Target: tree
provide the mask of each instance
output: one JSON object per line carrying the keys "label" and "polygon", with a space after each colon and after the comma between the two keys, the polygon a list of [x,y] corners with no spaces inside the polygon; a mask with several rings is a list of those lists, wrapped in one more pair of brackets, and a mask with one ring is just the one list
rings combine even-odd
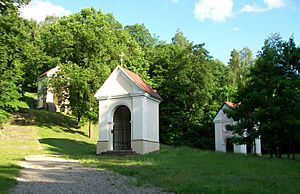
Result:
{"label": "tree", "polygon": [[228,67],[229,67],[229,75],[228,73],[229,78],[229,82],[227,87],[228,99],[228,100],[235,101],[234,96],[236,93],[239,87],[245,84],[247,77],[248,72],[249,74],[249,69],[253,64],[254,61],[252,55],[252,51],[248,48],[246,47],[239,51],[235,49],[231,52],[231,56]]}
{"label": "tree", "polygon": [[283,41],[280,36],[275,34],[266,40],[255,64],[250,70],[250,75],[249,79],[244,86],[239,88],[237,96],[237,100],[242,103],[237,107],[227,113],[238,123],[232,129],[237,143],[242,143],[252,144],[255,138],[261,137],[265,146],[270,148],[270,155],[276,154],[276,157],[280,158],[284,148],[288,145],[288,153],[293,152],[293,157],[295,157],[295,146],[299,137],[299,131],[300,111],[299,113],[300,101],[299,80],[300,48],[295,46],[293,38],[288,41]]}
{"label": "tree", "polygon": [[231,57],[229,62],[230,76],[231,84],[236,85],[238,85],[240,82],[240,57],[239,53],[235,48],[231,53]]}
{"label": "tree", "polygon": [[22,6],[23,6],[29,3],[31,1],[29,0],[1,0],[0,3],[0,15],[8,15],[12,14],[16,15],[18,13],[18,9]]}
{"label": "tree", "polygon": [[154,46],[154,44],[158,41],[157,38],[153,37],[149,31],[145,26],[144,24],[137,24],[133,25],[128,25],[123,28],[128,31],[130,34],[137,42],[141,47],[141,48],[145,49],[150,47],[150,48]]}
{"label": "tree", "polygon": [[247,75],[249,72],[250,67],[254,64],[254,61],[252,52],[249,48],[245,47],[239,52],[240,60],[240,73],[239,71],[240,77],[240,84],[245,84],[247,76]]}
{"label": "tree", "polygon": [[0,109],[7,111],[13,111],[17,110],[19,98],[22,96],[22,85],[24,80],[23,76],[24,61],[25,56],[30,54],[27,52],[28,48],[29,37],[28,28],[28,22],[17,15],[17,8],[14,4],[15,2],[20,4],[26,1],[1,1],[0,4],[0,45]]}
{"label": "tree", "polygon": [[[212,118],[219,107],[219,104],[225,100],[221,98],[227,96],[222,91],[226,84],[226,80],[224,86],[220,81],[224,75],[220,72],[225,71],[226,66],[217,61],[211,59],[203,44],[195,44],[191,43],[185,38],[181,32],[177,32],[172,40],[172,44],[160,43],[155,46],[153,57],[149,68],[153,70],[150,74],[152,80],[158,92],[162,97],[163,101],[160,105],[160,130],[161,139],[163,143],[179,145],[183,144],[203,148],[212,149],[214,144]],[[214,99],[218,95],[220,98]],[[222,89],[217,88],[220,86]]]}
{"label": "tree", "polygon": [[77,13],[44,24],[41,34],[41,39],[44,45],[43,49],[47,56],[58,58],[58,65],[62,68],[52,83],[55,90],[59,91],[63,87],[68,91],[70,104],[72,112],[78,119],[78,121],[95,120],[97,119],[98,106],[93,96],[109,75],[112,70],[118,65],[120,65],[120,54],[124,52],[124,61],[123,66],[136,73],[146,80],[149,80],[148,73],[148,64],[144,57],[144,52],[140,46],[127,30],[124,30],[121,24],[110,14],[105,14],[92,8],[84,9]]}

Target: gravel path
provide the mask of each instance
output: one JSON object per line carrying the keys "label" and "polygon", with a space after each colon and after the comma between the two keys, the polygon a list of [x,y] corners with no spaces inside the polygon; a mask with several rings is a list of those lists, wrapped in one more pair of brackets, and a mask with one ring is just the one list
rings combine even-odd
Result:
{"label": "gravel path", "polygon": [[110,171],[84,167],[77,161],[73,160],[66,160],[62,158],[38,155],[33,156],[28,156],[21,164],[22,168],[18,183],[12,193],[29,193],[35,193],[33,194],[42,193],[44,194],[49,193],[82,193],[86,194],[91,193],[159,193],[164,193],[161,189],[153,187],[143,186],[140,187],[134,186],[135,179],[130,177],[123,176]]}

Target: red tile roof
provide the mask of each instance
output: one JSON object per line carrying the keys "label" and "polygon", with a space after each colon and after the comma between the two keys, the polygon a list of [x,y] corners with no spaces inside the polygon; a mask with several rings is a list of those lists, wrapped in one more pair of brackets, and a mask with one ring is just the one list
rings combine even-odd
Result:
{"label": "red tile roof", "polygon": [[56,69],[56,68],[60,68],[57,66],[55,67],[54,67],[48,70],[39,76],[39,77],[46,76],[47,76],[48,73]]}
{"label": "red tile roof", "polygon": [[239,106],[239,102],[238,104],[226,101],[224,103],[230,107],[230,108],[234,108],[238,106]]}
{"label": "red tile roof", "polygon": [[152,96],[160,100],[162,100],[162,99],[150,86],[146,83],[145,82],[140,76],[122,67],[119,68],[128,75],[131,80],[135,83],[143,90]]}

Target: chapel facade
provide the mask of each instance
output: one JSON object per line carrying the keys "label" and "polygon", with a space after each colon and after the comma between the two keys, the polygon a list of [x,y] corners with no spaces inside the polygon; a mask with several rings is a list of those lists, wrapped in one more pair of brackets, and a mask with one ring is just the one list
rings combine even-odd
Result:
{"label": "chapel facade", "polygon": [[232,131],[227,130],[227,125],[235,125],[235,121],[231,118],[230,119],[224,111],[225,110],[234,108],[238,105],[231,102],[226,101],[222,106],[213,120],[213,121],[215,125],[215,150],[217,151],[226,152],[243,153],[245,154],[250,153],[254,153],[258,155],[261,155],[261,143],[260,138],[255,139],[254,146],[243,144],[241,145],[235,144],[230,140],[233,136]]}
{"label": "chapel facade", "polygon": [[99,136],[97,144],[97,154],[101,154],[110,151],[132,151],[141,154],[145,154],[154,151],[159,150],[160,146],[159,141],[159,104],[163,99],[138,75],[118,65],[94,96],[99,100]]}

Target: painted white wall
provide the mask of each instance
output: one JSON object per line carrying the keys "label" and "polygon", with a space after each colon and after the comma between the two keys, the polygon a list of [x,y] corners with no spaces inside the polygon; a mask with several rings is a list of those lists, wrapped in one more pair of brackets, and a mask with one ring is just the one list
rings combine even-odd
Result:
{"label": "painted white wall", "polygon": [[244,144],[240,145],[234,144],[234,153],[242,153],[247,154],[247,146]]}
{"label": "painted white wall", "polygon": [[[45,89],[43,88],[42,87],[42,82],[44,82],[47,77],[53,76],[58,70],[59,72],[59,66],[57,66],[53,68],[44,73],[43,76],[38,79],[38,91],[40,91]],[[47,87],[47,94],[45,96],[46,97],[45,102],[48,103],[53,103],[54,101],[54,96],[50,88]],[[40,96],[38,95],[37,101],[37,108],[43,108],[44,104],[43,105],[44,101],[43,100],[44,96]],[[38,92],[38,94],[44,94],[42,93],[40,93]]]}
{"label": "painted white wall", "polygon": [[132,106],[133,111],[132,126],[133,134],[132,139],[134,140],[143,139],[144,137],[143,119],[145,119],[143,115],[143,97],[137,96],[139,97],[132,97],[132,101],[133,107]]}
{"label": "painted white wall", "polygon": [[99,142],[108,142],[108,150],[113,150],[113,134],[110,132],[113,128],[113,120],[114,112],[118,106],[125,105],[130,109],[131,115],[131,140],[142,146],[141,150],[138,146],[141,153],[147,153],[147,150],[155,151],[151,148],[142,148],[146,146],[145,141],[149,143],[155,141],[158,145],[155,149],[159,149],[159,103],[161,101],[155,99],[137,87],[120,69],[116,68],[95,95],[95,96],[99,101],[99,136],[98,138]]}
{"label": "painted white wall", "polygon": [[228,138],[232,137],[232,132],[225,129],[227,125],[231,125],[233,124],[233,120],[227,117],[223,110],[230,108],[225,104],[224,104],[217,114],[213,121],[215,124],[215,150],[218,151],[226,152],[226,138]]}
{"label": "painted white wall", "polygon": [[[232,132],[227,130],[226,131],[226,126],[229,125],[234,125],[234,122],[232,118],[228,118],[224,111],[224,110],[229,108],[228,105],[224,104],[215,117],[213,121],[215,125],[215,150],[217,151],[226,152],[226,138],[229,138],[233,136]],[[244,144],[240,145],[234,144],[234,153],[242,153],[247,154],[247,146]],[[261,143],[259,138],[255,140],[256,145],[256,154],[261,155]]]}
{"label": "painted white wall", "polygon": [[146,103],[147,103],[145,107],[145,113],[147,121],[146,122],[146,131],[145,133],[147,140],[158,142],[159,142],[159,103],[150,99],[146,98]]}
{"label": "painted white wall", "polygon": [[261,155],[262,155],[261,150],[261,141],[260,137],[256,139],[255,140],[255,144],[256,148],[255,151],[256,149],[256,154]]}
{"label": "painted white wall", "polygon": [[[132,104],[132,99],[128,96],[116,99],[112,99],[100,100],[99,103],[99,133],[98,140],[102,142],[104,141],[108,141],[110,150],[113,150],[113,132],[112,134],[113,126],[113,116],[115,111],[118,107],[123,105],[129,108],[129,109],[131,113],[131,121],[133,117]],[[133,129],[131,129],[132,134],[133,133]],[[132,139],[132,135],[131,133],[131,137]],[[133,122],[134,121],[130,122],[133,123]]]}

